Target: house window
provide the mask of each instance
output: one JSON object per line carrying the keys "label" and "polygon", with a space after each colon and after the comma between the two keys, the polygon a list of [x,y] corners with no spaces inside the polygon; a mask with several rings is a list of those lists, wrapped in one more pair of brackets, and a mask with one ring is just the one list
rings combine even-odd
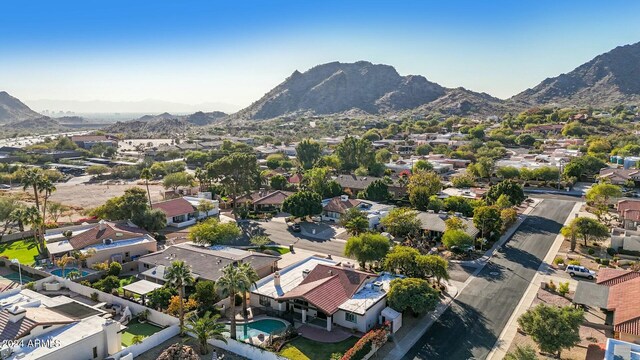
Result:
{"label": "house window", "polygon": [[356,323],[357,323],[357,315],[352,313],[345,313],[345,320],[349,322]]}
{"label": "house window", "polygon": [[271,305],[271,300],[269,297],[260,295],[262,296],[259,297],[259,304],[266,307],[270,307]]}
{"label": "house window", "polygon": [[130,252],[125,252],[125,257],[128,257],[126,258],[130,257]]}
{"label": "house window", "polygon": [[175,223],[180,223],[185,221],[185,215],[178,215],[180,216],[176,216],[172,218],[172,221]]}
{"label": "house window", "polygon": [[150,269],[150,265],[145,263],[144,265],[143,263],[143,267],[146,269]]}
{"label": "house window", "polygon": [[97,347],[93,347],[93,356],[94,360],[96,358],[98,358],[98,354]]}

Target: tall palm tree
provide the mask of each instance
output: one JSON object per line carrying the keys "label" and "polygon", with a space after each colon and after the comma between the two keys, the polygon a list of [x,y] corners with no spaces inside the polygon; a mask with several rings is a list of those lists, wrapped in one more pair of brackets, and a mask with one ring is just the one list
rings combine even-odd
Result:
{"label": "tall palm tree", "polygon": [[212,339],[219,340],[227,343],[226,337],[222,334],[226,331],[225,325],[217,321],[221,316],[217,314],[212,316],[210,311],[208,311],[201,317],[195,315],[190,317],[187,325],[184,331],[191,331],[195,336],[199,344],[201,354],[204,355],[208,353],[207,340]]}
{"label": "tall palm tree", "polygon": [[182,334],[184,327],[184,306],[185,286],[190,286],[195,282],[189,266],[183,261],[174,261],[171,265],[165,272],[165,279],[175,288],[179,291],[179,297],[180,303],[179,310],[180,328]]}
{"label": "tall palm tree", "polygon": [[152,203],[150,193],[149,186],[149,182],[153,177],[153,176],[149,168],[144,168],[141,172],[140,178],[144,180],[145,180],[145,184],[147,192],[149,202],[149,206],[152,207]]}
{"label": "tall palm tree", "polygon": [[242,290],[243,303],[242,304],[244,320],[246,324],[248,314],[247,309],[247,294],[251,291],[251,287],[256,284],[256,283],[260,278],[255,270],[250,263],[243,263],[239,265],[240,271],[244,274],[247,279],[248,287]]}
{"label": "tall palm tree", "polygon": [[39,194],[42,189],[42,185],[44,180],[42,173],[38,168],[27,169],[22,179],[23,189],[25,192],[28,188],[32,188],[34,195],[35,205],[37,210],[40,211],[40,203]]}
{"label": "tall palm tree", "polygon": [[43,198],[44,200],[42,209],[44,223],[46,221],[47,201],[51,195],[56,189],[55,185],[47,178],[45,177],[42,182],[41,189],[44,193]]}
{"label": "tall palm tree", "polygon": [[24,230],[24,224],[27,223],[28,219],[27,214],[27,208],[23,207],[18,207],[11,212],[10,217],[11,221],[18,223],[19,231],[23,232]]}
{"label": "tall palm tree", "polygon": [[61,277],[65,277],[65,271],[66,266],[75,260],[74,258],[69,256],[65,254],[63,257],[55,261],[56,266],[57,266],[61,268]]}
{"label": "tall palm tree", "polygon": [[38,251],[41,255],[46,253],[46,246],[43,239],[41,232],[43,228],[43,220],[41,214],[35,206],[31,206],[24,209],[24,214],[19,214],[23,216],[23,224],[28,224],[34,232],[34,237],[38,245]]}
{"label": "tall palm tree", "polygon": [[222,293],[223,296],[229,296],[230,302],[229,306],[231,311],[230,322],[230,335],[232,339],[236,340],[236,330],[235,307],[235,295],[239,292],[250,287],[250,283],[245,274],[236,266],[229,264],[222,271],[223,275],[218,280],[215,284],[215,288]]}

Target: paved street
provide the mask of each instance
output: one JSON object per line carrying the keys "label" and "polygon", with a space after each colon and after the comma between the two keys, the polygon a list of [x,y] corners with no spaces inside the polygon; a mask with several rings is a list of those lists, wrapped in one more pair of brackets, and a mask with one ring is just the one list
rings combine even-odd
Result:
{"label": "paved street", "polygon": [[547,199],[539,204],[523,223],[513,236],[506,244],[504,253],[497,253],[476,277],[467,286],[438,321],[425,334],[404,358],[409,359],[484,359],[488,355],[509,318],[534,276],[542,260],[545,256],[573,206],[573,201]]}

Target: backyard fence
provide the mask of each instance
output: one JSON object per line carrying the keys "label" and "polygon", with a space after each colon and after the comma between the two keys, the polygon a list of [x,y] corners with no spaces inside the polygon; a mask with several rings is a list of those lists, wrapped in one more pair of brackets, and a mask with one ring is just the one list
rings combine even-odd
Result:
{"label": "backyard fence", "polygon": [[138,344],[134,344],[124,349],[119,352],[108,357],[108,359],[119,360],[120,358],[129,354],[132,354],[134,358],[165,342],[173,337],[178,335],[180,331],[179,325],[171,325],[171,326],[149,336],[145,337],[143,341]]}
{"label": "backyard fence", "polygon": [[34,231],[30,230],[26,231],[20,232],[17,232],[0,236],[0,243],[12,242],[13,241],[20,240],[34,236]]}
{"label": "backyard fence", "polygon": [[224,341],[210,339],[208,342],[211,345],[250,359],[273,360],[287,360],[287,359],[274,353],[264,349],[257,347],[253,346],[249,344],[237,341],[227,337],[227,343],[222,342]]}

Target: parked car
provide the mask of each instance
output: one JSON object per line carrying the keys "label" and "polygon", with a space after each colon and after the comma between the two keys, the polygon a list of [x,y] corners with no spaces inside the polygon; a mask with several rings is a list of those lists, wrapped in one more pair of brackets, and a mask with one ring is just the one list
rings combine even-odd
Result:
{"label": "parked car", "polygon": [[300,232],[301,230],[300,224],[296,224],[298,223],[291,225],[291,230],[294,232]]}
{"label": "parked car", "polygon": [[583,266],[575,265],[568,265],[565,271],[572,277],[576,276],[588,278],[590,280],[594,279],[596,277],[596,273],[594,271],[590,270]]}
{"label": "parked car", "polygon": [[0,189],[4,190],[8,190],[11,189],[11,186],[6,184],[0,184]]}

